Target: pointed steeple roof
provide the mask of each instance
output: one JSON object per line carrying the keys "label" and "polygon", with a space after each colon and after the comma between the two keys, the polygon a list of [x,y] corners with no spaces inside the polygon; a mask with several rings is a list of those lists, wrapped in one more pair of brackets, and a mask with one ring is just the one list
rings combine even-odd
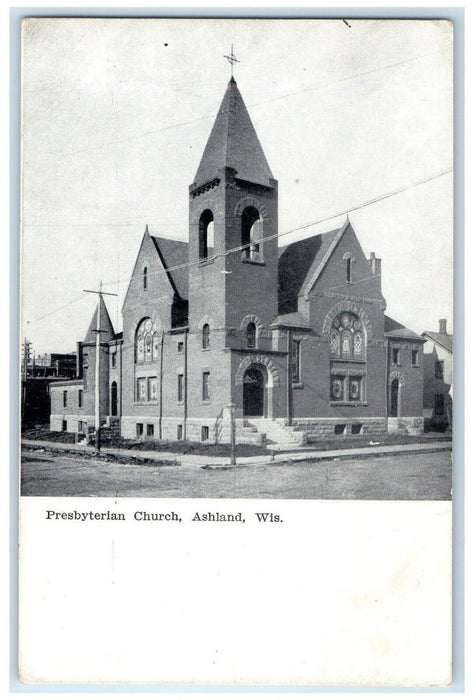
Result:
{"label": "pointed steeple roof", "polygon": [[[111,341],[115,336],[114,329],[106,306],[104,301],[103,296],[99,296],[101,324],[100,322],[101,329],[100,338],[101,343]],[[96,341],[96,335],[95,330],[97,330],[98,306],[97,306],[90,323],[84,342],[89,343]]]}
{"label": "pointed steeple roof", "polygon": [[265,185],[273,176],[240,92],[233,77],[229,83],[198,168],[194,181],[196,185],[200,185],[216,177],[218,169],[225,167],[230,167],[236,169],[238,178]]}

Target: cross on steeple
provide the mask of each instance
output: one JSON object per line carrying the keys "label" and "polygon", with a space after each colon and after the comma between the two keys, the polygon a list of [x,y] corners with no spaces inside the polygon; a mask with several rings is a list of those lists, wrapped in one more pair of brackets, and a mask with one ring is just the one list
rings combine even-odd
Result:
{"label": "cross on steeple", "polygon": [[225,57],[231,65],[231,78],[233,78],[233,67],[235,63],[240,62],[236,57],[233,52],[233,43],[231,46],[231,51],[229,55],[224,55],[224,59]]}

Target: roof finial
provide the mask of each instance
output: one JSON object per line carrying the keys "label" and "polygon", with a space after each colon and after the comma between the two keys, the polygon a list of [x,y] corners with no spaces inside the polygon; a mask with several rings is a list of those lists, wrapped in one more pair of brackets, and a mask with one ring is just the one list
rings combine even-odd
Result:
{"label": "roof finial", "polygon": [[231,65],[231,81],[233,81],[234,80],[233,75],[233,67],[235,63],[240,62],[236,57],[233,52],[233,43],[231,46],[231,51],[229,55],[224,55],[224,59],[225,57]]}

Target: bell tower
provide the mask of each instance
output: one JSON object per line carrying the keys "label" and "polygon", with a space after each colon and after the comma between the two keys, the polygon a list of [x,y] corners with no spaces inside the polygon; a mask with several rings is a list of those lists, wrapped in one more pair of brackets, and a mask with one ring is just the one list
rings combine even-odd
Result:
{"label": "bell tower", "polygon": [[268,327],[278,314],[278,184],[273,176],[237,85],[233,76],[228,85],[193,182],[189,189],[189,319],[192,330],[196,328],[203,317],[212,318],[212,325],[221,331],[222,347],[232,345],[232,331],[240,328],[243,319],[247,316],[257,317],[263,326]]}

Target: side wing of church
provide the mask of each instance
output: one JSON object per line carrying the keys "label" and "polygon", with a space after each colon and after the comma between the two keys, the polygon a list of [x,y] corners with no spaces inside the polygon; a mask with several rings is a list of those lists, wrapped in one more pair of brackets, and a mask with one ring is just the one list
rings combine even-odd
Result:
{"label": "side wing of church", "polygon": [[[237,441],[250,443],[268,440],[291,446],[319,436],[396,432],[419,433],[423,431],[423,338],[385,315],[386,304],[381,292],[381,262],[372,252],[367,259],[348,218],[340,228],[278,248],[278,188],[234,78],[229,83],[189,193],[189,242],[165,239],[146,229],[123,306],[123,334],[115,334],[103,302],[100,354],[100,422],[126,438],[230,442],[230,411],[235,409]],[[51,429],[84,432],[94,421],[95,319],[83,343],[79,344],[77,379],[52,385]]]}

